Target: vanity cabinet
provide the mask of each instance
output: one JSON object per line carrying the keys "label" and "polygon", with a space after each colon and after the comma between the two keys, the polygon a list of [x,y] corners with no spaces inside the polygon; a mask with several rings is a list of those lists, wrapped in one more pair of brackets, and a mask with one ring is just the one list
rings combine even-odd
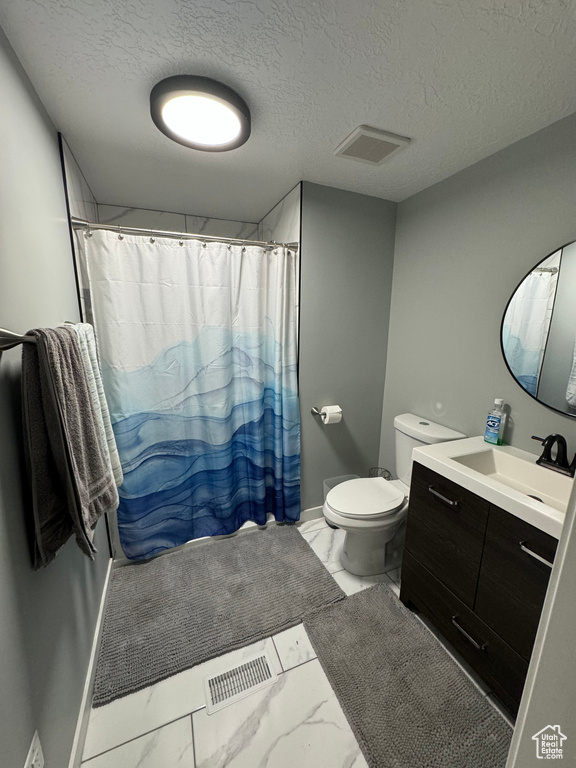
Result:
{"label": "vanity cabinet", "polygon": [[416,462],[413,468],[402,576],[401,601],[416,607],[427,616],[446,638],[488,684],[510,711],[517,712],[557,544],[555,539]]}

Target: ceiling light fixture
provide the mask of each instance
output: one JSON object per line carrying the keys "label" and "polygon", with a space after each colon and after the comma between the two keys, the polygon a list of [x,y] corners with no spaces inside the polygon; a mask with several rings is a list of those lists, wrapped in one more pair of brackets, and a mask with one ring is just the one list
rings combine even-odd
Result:
{"label": "ceiling light fixture", "polygon": [[227,86],[211,78],[189,75],[180,75],[166,78],[155,85],[150,94],[150,107],[152,120],[161,132],[173,140],[188,147],[209,152],[221,152],[237,148],[246,142],[251,133],[251,121],[248,106],[236,92]]}

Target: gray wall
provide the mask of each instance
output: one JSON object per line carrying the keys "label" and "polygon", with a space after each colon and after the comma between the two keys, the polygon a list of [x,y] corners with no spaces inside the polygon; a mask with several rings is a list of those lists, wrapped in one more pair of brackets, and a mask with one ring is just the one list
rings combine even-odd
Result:
{"label": "gray wall", "polygon": [[[47,569],[37,572],[31,571],[23,497],[24,478],[21,445],[20,348],[3,353],[0,362],[0,583],[0,762],[5,766],[23,767],[34,730],[38,728],[48,768],[62,768],[67,765],[77,720],[108,558],[105,531],[100,525],[95,539],[100,552],[96,563],[90,563],[71,540]],[[79,318],[56,133],[0,30],[0,87],[2,103],[5,107],[0,125],[1,170],[0,225],[0,325],[21,333],[34,326],[50,326]]]}
{"label": "gray wall", "polygon": [[566,390],[574,356],[574,348],[576,340],[576,243],[563,249],[554,306],[546,349],[539,381],[538,397],[558,410],[576,414],[576,409],[571,409],[566,402]]}
{"label": "gray wall", "polygon": [[500,322],[509,297],[523,276],[541,259],[557,247],[576,238],[576,114],[484,160],[400,204],[398,210],[390,332],[381,439],[381,462],[391,466],[394,457],[393,416],[408,410],[471,435],[482,435],[487,412],[495,397],[503,397],[511,407],[512,422],[505,435],[505,441],[536,454],[539,447],[529,436],[557,432],[566,435],[572,452],[576,450],[576,421],[539,405],[517,385],[508,372],[500,351]]}
{"label": "gray wall", "polygon": [[[300,318],[300,400],[302,420],[302,509],[323,504],[323,479],[353,473],[366,476],[369,468],[377,463],[386,357],[396,209],[396,204],[376,198],[305,182],[302,186],[301,277]],[[319,418],[310,414],[311,407],[338,403],[343,409],[344,418],[338,425],[323,426]]]}

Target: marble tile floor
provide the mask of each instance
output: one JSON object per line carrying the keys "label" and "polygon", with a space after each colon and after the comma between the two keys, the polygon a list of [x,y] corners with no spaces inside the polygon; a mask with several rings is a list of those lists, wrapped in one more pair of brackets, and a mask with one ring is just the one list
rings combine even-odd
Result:
{"label": "marble tile floor", "polygon": [[386,583],[398,597],[400,590],[400,569],[396,568],[386,573],[370,577],[361,577],[351,574],[344,570],[340,561],[340,556],[345,534],[342,530],[330,528],[323,518],[303,523],[299,528],[300,532],[345,593],[349,595],[382,582]]}
{"label": "marble tile floor", "polygon": [[[82,768],[241,768],[285,768],[296,765],[302,768],[368,768],[365,760],[301,624],[266,639],[199,665],[133,694],[91,711],[82,758]],[[278,677],[275,683],[210,715],[206,713],[203,684],[204,677],[229,668],[262,650],[267,650]],[[344,536],[343,531],[331,529],[322,518],[301,524],[298,529],[347,595],[384,581],[399,596],[400,569],[374,577],[356,577],[342,569],[339,558]],[[460,658],[447,648],[491,704],[506,717],[493,695]]]}

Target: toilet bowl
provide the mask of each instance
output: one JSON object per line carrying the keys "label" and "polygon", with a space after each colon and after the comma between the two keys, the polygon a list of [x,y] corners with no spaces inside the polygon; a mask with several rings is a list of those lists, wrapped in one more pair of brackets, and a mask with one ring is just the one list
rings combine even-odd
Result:
{"label": "toilet bowl", "polygon": [[346,480],[333,488],[327,493],[323,508],[324,516],[328,522],[346,532],[341,557],[341,563],[344,569],[358,576],[376,575],[398,567],[401,561],[412,466],[412,451],[416,447],[465,438],[464,434],[409,413],[405,413],[394,418],[397,480],[388,481],[381,477]]}
{"label": "toilet bowl", "polygon": [[400,480],[388,481],[381,477],[349,480],[336,486],[327,494],[323,508],[324,517],[331,523],[346,532],[341,557],[342,566],[350,573],[360,576],[376,575],[387,569],[396,567],[399,563],[387,560],[387,545],[396,535],[406,519],[408,504],[408,487]]}

